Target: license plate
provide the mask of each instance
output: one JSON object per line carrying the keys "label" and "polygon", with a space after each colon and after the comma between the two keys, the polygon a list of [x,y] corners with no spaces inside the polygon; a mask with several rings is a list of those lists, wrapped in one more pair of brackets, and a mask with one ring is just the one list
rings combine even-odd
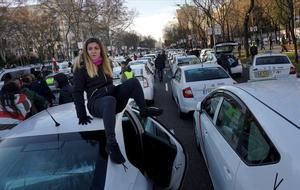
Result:
{"label": "license plate", "polygon": [[269,77],[269,72],[267,71],[259,71],[258,73],[258,77]]}

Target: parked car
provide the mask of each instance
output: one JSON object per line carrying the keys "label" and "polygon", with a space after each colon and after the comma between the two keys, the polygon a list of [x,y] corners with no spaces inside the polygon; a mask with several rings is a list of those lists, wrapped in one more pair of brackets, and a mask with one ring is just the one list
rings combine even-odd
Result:
{"label": "parked car", "polygon": [[230,86],[219,87],[212,92],[202,101],[198,103],[197,109],[194,113],[194,127],[197,147],[200,148],[206,163],[215,190],[242,190],[265,189],[279,189],[283,190],[298,189],[300,185],[300,170],[299,166],[300,154],[298,150],[300,142],[300,103],[299,99],[300,95],[300,79],[295,79],[291,80],[269,80],[257,82],[251,82]]}
{"label": "parked car", "polygon": [[23,75],[25,74],[29,74],[31,73],[30,71],[30,67],[16,67],[18,68],[6,69],[1,69],[0,72],[0,91],[3,85],[4,85],[4,81],[6,80],[19,78]]}
{"label": "parked car", "polygon": [[296,68],[293,65],[287,55],[281,54],[274,54],[270,52],[270,53],[263,54],[257,55],[255,56],[249,69],[249,76],[250,80],[270,79],[271,78],[296,78],[297,74]]}
{"label": "parked car", "polygon": [[177,55],[179,56],[175,56],[174,59],[173,63],[170,65],[172,74],[173,76],[175,73],[175,72],[179,66],[183,65],[192,64],[200,63],[200,59],[194,55]]}
{"label": "parked car", "polygon": [[13,128],[4,135],[0,136],[0,189],[73,189],[78,190],[95,189],[99,190],[110,189],[148,190],[149,189],[180,189],[186,170],[186,154],[182,145],[176,137],[167,129],[155,119],[149,117],[142,119],[139,115],[139,111],[128,105],[122,113],[117,114],[116,119],[116,136],[120,149],[126,160],[125,165],[117,165],[110,161],[109,157],[105,150],[106,140],[104,127],[102,119],[94,118],[90,124],[83,126],[78,124],[74,103],[70,103],[49,108],[26,120]]}
{"label": "parked car", "polygon": [[201,101],[204,97],[214,89],[219,86],[232,84],[235,82],[226,72],[222,67],[217,64],[209,64],[200,64],[181,66],[177,69],[174,76],[171,81],[171,85],[172,97],[175,101],[178,107],[178,112],[180,117],[183,117],[186,113],[193,112],[196,108],[197,102]]}
{"label": "parked car", "polygon": [[[134,73],[135,77],[139,80],[141,85],[143,89],[145,99],[149,104],[153,104],[154,102],[154,76],[148,65],[144,64],[138,64],[136,65],[131,65],[130,67]],[[117,67],[113,69],[113,75],[114,79],[113,82],[116,86],[117,85],[121,83],[120,75],[121,71],[121,67]]]}
{"label": "parked car", "polygon": [[234,55],[234,51],[238,45],[238,43],[234,42],[223,42],[225,43],[220,43],[216,44],[214,50],[215,50],[215,54],[217,59],[221,59],[221,54],[224,54],[230,66],[232,75],[235,75],[239,77],[243,72],[243,67],[240,60]]}
{"label": "parked car", "polygon": [[147,65],[147,68],[150,69],[150,70],[153,74],[155,70],[154,64],[153,66],[151,63],[149,63],[148,59],[139,59],[137,60],[131,61],[127,64],[131,66],[134,65],[142,65],[140,64],[145,65]]}

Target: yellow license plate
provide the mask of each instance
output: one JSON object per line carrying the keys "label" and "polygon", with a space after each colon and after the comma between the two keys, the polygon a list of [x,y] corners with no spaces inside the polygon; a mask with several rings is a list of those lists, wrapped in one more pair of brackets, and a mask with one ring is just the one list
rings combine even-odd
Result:
{"label": "yellow license plate", "polygon": [[269,76],[269,72],[267,71],[259,71],[258,73],[258,77],[268,77]]}

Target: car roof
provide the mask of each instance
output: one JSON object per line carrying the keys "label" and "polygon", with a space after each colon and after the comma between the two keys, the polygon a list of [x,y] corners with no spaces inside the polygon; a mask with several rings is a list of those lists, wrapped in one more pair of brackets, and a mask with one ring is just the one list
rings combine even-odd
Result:
{"label": "car roof", "polygon": [[180,56],[176,56],[176,59],[191,58],[197,58],[197,56],[193,55],[178,55]]}
{"label": "car roof", "polygon": [[236,46],[239,44],[236,42],[221,42],[223,43],[219,43],[215,45],[215,47],[219,47],[228,46]]}
{"label": "car roof", "polygon": [[252,82],[244,83],[236,85],[236,87],[240,88],[270,108],[275,112],[280,115],[287,120],[292,124],[300,129],[300,118],[299,120],[300,112],[300,98],[299,100],[300,94],[300,79],[281,79],[279,80],[269,80],[256,82]]}
{"label": "car roof", "polygon": [[215,63],[196,63],[198,64],[193,64],[178,66],[183,70],[187,70],[197,68],[201,68],[216,67],[221,67],[221,66]]}
{"label": "car roof", "polygon": [[141,60],[137,60],[131,61],[128,63],[129,65],[133,64],[137,62],[146,63],[148,63],[148,60],[142,59]]}
{"label": "car roof", "polygon": [[[53,134],[67,133],[76,132],[91,131],[100,130],[104,130],[103,120],[98,118],[93,118],[90,124],[86,125],[79,125],[78,120],[75,109],[75,106],[73,102],[65,104],[49,108],[27,119],[19,124],[13,128],[6,134],[1,138],[13,138],[18,137],[33,136]],[[54,122],[51,118],[50,113],[54,119],[61,125],[56,127]]]}
{"label": "car roof", "polygon": [[259,54],[254,57],[257,58],[264,57],[277,56],[283,56],[287,57],[287,55],[278,53],[267,53],[263,54]]}

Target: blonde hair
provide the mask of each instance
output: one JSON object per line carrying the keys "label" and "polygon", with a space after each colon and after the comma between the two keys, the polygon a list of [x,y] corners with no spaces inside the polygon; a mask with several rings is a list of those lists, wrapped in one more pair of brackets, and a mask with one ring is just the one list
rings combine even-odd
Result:
{"label": "blonde hair", "polygon": [[92,77],[98,76],[98,68],[92,61],[88,54],[87,49],[88,44],[92,43],[94,42],[98,44],[100,48],[100,56],[101,56],[103,61],[102,65],[104,73],[109,76],[111,77],[113,76],[112,72],[112,68],[111,68],[109,59],[108,59],[106,51],[99,39],[95,38],[90,38],[85,42],[84,46],[83,51],[79,56],[75,58],[75,61],[73,71],[80,68],[81,62],[84,62],[86,66],[87,72],[89,76],[89,77],[94,78]]}

